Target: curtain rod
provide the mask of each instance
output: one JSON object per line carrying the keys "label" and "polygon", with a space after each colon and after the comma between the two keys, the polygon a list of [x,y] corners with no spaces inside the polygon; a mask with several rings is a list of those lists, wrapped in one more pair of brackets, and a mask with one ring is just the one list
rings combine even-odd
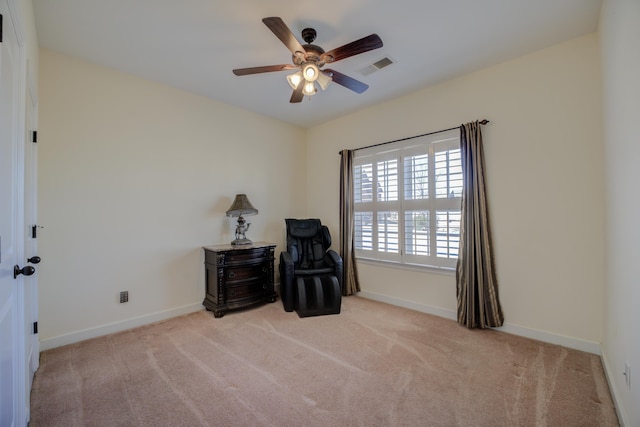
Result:
{"label": "curtain rod", "polygon": [[[357,148],[352,150],[355,151],[374,147],[388,144],[412,139],[426,136],[445,132],[461,128],[459,126],[441,130],[423,134],[404,138],[394,140],[376,144],[371,145]],[[489,120],[484,119],[478,122],[482,125],[485,125],[489,123]],[[342,155],[342,151],[340,151],[339,154]]]}

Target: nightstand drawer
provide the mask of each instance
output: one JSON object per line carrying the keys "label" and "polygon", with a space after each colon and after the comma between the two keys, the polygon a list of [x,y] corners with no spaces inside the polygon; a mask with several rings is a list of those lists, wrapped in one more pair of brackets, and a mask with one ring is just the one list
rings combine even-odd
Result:
{"label": "nightstand drawer", "polygon": [[269,266],[264,263],[253,264],[255,265],[234,267],[230,267],[224,270],[225,280],[227,284],[244,281],[251,279],[262,279],[269,271]]}
{"label": "nightstand drawer", "polygon": [[205,248],[205,263],[208,264],[222,266],[226,266],[243,265],[247,263],[267,261],[272,252],[269,248],[240,249],[228,251],[215,251]]}
{"label": "nightstand drawer", "polygon": [[258,262],[267,258],[268,253],[267,248],[261,248],[255,250],[247,251],[243,251],[235,253],[228,253],[226,257],[226,264],[230,265],[238,263],[244,263],[254,261]]}
{"label": "nightstand drawer", "polygon": [[257,280],[252,282],[237,286],[232,286],[227,288],[226,293],[227,298],[226,302],[229,303],[238,301],[243,300],[249,298],[254,298],[258,295],[266,293],[268,286],[265,282],[261,280]]}

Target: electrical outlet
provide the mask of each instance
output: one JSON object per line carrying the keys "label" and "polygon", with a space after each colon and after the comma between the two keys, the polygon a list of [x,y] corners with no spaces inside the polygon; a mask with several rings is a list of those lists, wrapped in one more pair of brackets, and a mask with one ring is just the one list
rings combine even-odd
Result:
{"label": "electrical outlet", "polygon": [[128,291],[124,291],[120,292],[120,303],[124,303],[128,302],[129,297],[128,295]]}
{"label": "electrical outlet", "polygon": [[623,373],[623,374],[625,377],[626,384],[629,389],[631,388],[631,376],[630,365],[628,361],[625,361],[625,369]]}

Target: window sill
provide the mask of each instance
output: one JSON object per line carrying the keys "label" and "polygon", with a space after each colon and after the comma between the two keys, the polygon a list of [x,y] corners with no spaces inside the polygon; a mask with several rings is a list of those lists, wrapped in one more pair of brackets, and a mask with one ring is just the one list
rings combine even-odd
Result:
{"label": "window sill", "polygon": [[455,276],[456,272],[456,269],[452,267],[442,267],[428,266],[416,264],[401,263],[397,262],[372,259],[368,258],[356,257],[356,262],[359,263],[373,265],[388,268],[404,270],[418,271],[428,273],[438,274],[448,276]]}

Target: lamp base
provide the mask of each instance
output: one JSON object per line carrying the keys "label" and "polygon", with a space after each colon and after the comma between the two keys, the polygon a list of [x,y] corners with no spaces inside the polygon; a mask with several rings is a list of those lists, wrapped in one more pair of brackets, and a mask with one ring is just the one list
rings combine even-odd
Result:
{"label": "lamp base", "polygon": [[245,238],[240,238],[242,239],[236,239],[230,243],[232,244],[230,245],[250,245],[254,243],[250,240]]}

